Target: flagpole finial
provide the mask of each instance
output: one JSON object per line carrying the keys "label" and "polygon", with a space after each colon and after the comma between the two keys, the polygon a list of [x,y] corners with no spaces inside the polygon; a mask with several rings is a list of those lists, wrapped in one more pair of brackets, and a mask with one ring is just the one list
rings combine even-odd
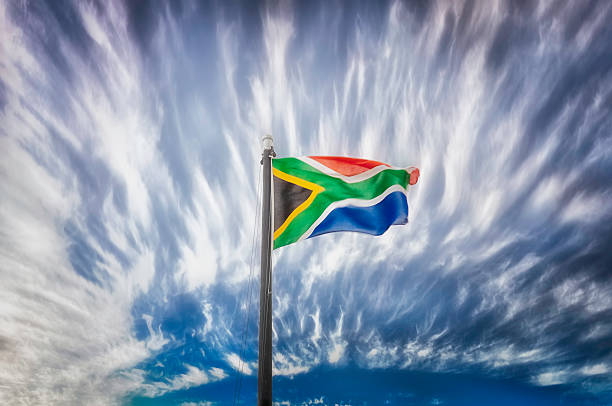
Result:
{"label": "flagpole finial", "polygon": [[264,150],[272,148],[274,144],[273,139],[271,135],[265,135],[262,139],[263,146]]}

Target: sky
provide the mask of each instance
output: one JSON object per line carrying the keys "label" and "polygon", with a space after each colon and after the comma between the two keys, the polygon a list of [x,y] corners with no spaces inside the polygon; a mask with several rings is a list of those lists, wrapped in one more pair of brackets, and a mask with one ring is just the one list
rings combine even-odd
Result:
{"label": "sky", "polygon": [[281,405],[612,405],[612,19],[611,1],[269,1],[133,1],[3,0],[0,5],[0,403],[60,405],[251,405],[256,400],[261,172],[261,137],[272,133],[278,156],[333,155],[360,157],[420,169],[420,181],[409,190],[410,221],[378,237],[352,233],[324,235],[273,251],[274,399]]}

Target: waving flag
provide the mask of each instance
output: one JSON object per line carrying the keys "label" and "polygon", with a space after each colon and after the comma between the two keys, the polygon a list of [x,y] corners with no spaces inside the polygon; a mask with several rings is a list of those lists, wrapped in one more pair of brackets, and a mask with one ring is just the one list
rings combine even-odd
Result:
{"label": "waving flag", "polygon": [[274,249],[305,239],[327,233],[341,231],[352,231],[378,235],[384,233],[391,225],[408,223],[408,208],[406,194],[408,185],[413,185],[418,181],[419,172],[417,168],[401,169],[380,162],[361,159],[341,157],[310,156],[295,158],[280,158],[272,160],[274,203],[273,219],[274,223]]}

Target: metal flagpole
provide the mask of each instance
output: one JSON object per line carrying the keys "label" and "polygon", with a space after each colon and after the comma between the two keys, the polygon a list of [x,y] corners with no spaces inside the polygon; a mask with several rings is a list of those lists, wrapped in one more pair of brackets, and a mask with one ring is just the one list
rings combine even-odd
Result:
{"label": "metal flagpole", "polygon": [[263,139],[263,152],[261,164],[263,165],[262,223],[261,258],[260,299],[258,370],[258,406],[272,406],[272,277],[271,273],[272,229],[271,199],[272,193],[272,157],[276,156],[273,146],[273,138],[267,134]]}

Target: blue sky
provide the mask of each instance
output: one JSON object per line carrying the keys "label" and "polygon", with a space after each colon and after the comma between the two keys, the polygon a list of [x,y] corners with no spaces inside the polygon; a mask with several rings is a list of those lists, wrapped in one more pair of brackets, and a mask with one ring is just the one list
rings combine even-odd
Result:
{"label": "blue sky", "polygon": [[0,335],[0,404],[232,405],[239,387],[241,404],[253,404],[256,395],[258,283],[258,212],[261,136],[272,133],[279,156],[340,155],[368,158],[400,166],[419,166],[422,175],[409,194],[410,222],[379,237],[347,233],[322,236],[274,251],[274,394],[279,404],[406,405],[612,405],[612,25],[612,4],[606,1],[419,1],[363,2],[37,1],[10,0],[0,3]]}

